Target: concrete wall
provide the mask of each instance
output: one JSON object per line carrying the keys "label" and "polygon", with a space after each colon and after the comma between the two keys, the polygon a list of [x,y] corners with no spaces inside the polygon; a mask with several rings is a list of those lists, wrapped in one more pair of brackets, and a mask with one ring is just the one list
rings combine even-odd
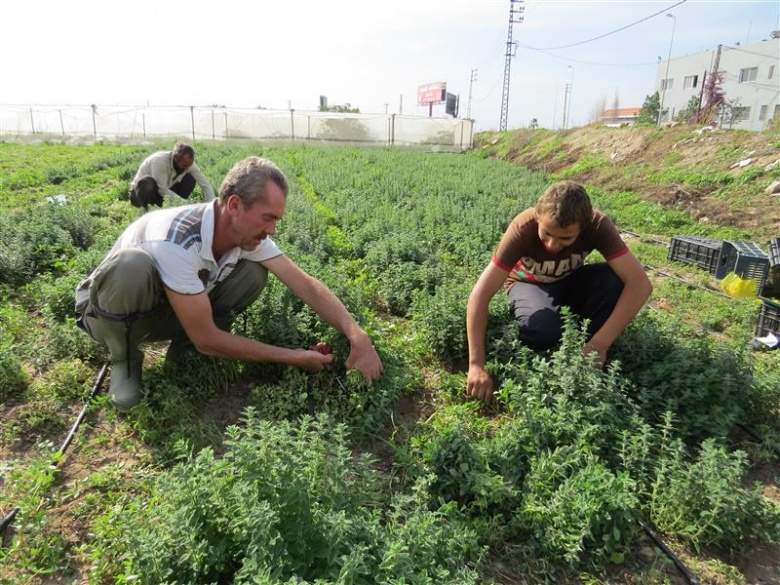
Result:
{"label": "concrete wall", "polygon": [[[733,123],[733,128],[756,130],[763,130],[772,118],[779,103],[780,89],[780,39],[771,39],[761,42],[740,46],[723,46],[721,54],[719,70],[724,73],[723,88],[727,100],[740,99],[740,106],[750,108],[748,119]],[[664,92],[662,80],[666,78],[667,60],[660,62],[658,66],[655,86],[663,100],[663,109],[668,110],[662,121],[673,119],[677,112],[685,108],[690,98],[701,94],[704,74],[709,77],[716,55],[716,48],[691,55],[672,58],[668,63],[669,69],[668,76],[672,81],[670,87]],[[758,67],[756,80],[739,82],[741,69]],[[687,76],[699,76],[695,87],[683,87]],[[760,119],[762,105],[767,107],[765,119]],[[780,115],[780,107],[776,114]]]}

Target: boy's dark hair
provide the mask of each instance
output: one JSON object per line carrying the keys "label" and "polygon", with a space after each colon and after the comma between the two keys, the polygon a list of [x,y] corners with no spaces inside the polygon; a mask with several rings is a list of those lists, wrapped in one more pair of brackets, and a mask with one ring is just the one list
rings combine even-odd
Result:
{"label": "boy's dark hair", "polygon": [[592,222],[593,211],[590,199],[582,185],[573,181],[566,180],[557,182],[549,186],[539,198],[535,207],[537,216],[545,215],[551,217],[562,228],[577,223],[582,230]]}

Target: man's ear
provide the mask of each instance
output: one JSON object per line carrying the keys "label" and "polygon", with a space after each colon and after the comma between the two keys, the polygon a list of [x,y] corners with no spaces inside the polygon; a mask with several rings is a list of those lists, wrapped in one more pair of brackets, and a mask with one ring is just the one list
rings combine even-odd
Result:
{"label": "man's ear", "polygon": [[240,197],[234,194],[230,194],[226,201],[226,208],[231,211],[236,211],[241,204]]}

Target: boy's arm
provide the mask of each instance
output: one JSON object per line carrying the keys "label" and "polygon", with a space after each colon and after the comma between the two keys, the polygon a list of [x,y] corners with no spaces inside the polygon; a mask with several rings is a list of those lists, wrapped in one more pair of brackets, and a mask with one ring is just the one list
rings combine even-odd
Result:
{"label": "boy's arm", "polygon": [[603,364],[608,350],[616,339],[642,308],[652,292],[652,286],[642,266],[629,250],[628,252],[607,262],[624,284],[624,288],[612,313],[605,323],[593,336],[585,347],[586,351],[590,350],[598,352],[600,364]]}
{"label": "boy's arm", "polygon": [[492,298],[501,288],[507,277],[507,272],[491,261],[484,270],[471,292],[467,307],[467,334],[469,350],[469,369],[467,381],[467,392],[470,396],[484,400],[489,399],[492,393],[492,382],[484,366],[486,361],[485,342],[489,305]]}

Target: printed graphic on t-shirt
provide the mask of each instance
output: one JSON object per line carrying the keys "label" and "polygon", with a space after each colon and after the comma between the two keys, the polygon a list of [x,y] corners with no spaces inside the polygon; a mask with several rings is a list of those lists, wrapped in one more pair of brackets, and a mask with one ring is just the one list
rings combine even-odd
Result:
{"label": "printed graphic on t-shirt", "polygon": [[524,257],[520,259],[514,267],[513,271],[519,280],[527,282],[539,282],[543,283],[556,281],[567,276],[573,271],[583,265],[586,254],[572,254],[568,257],[558,259],[538,261],[531,257]]}

